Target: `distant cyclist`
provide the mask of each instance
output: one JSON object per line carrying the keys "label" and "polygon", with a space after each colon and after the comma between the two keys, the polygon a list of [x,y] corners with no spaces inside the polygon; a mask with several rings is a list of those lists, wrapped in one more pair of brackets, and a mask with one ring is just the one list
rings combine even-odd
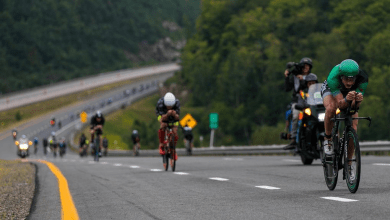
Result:
{"label": "distant cyclist", "polygon": [[84,151],[86,147],[85,147],[87,139],[86,138],[85,134],[83,132],[79,139],[79,154],[82,156],[84,156]]}
{"label": "distant cyclist", "polygon": [[49,144],[51,149],[53,153],[54,158],[55,157],[57,156],[57,151],[56,153],[58,144],[57,142],[56,135],[54,131],[53,132],[52,130],[51,135],[49,138]]}
{"label": "distant cyclist", "polygon": [[[368,84],[368,75],[360,69],[358,63],[351,59],[346,59],[332,69],[328,77],[324,82],[321,89],[321,94],[323,98],[323,103],[326,109],[325,120],[325,130],[324,153],[327,155],[332,155],[334,151],[331,133],[334,123],[331,119],[335,116],[336,110],[337,108],[344,109],[348,107],[350,102],[353,107],[359,107],[363,99],[364,94]],[[353,127],[357,132],[358,120],[353,120]],[[349,173],[353,167],[351,167],[349,162],[348,171]],[[348,157],[352,157],[353,153],[347,153]],[[348,145],[348,152],[355,150],[351,149]],[[358,112],[352,116],[353,117],[358,117]]]}
{"label": "distant cyclist", "polygon": [[38,137],[35,137],[33,142],[34,144],[34,154],[36,154],[38,149]]}
{"label": "distant cyclist", "polygon": [[[164,97],[159,99],[157,103],[156,110],[156,115],[158,116],[158,120],[160,123],[160,128],[158,132],[159,140],[159,151],[161,155],[165,155],[166,152],[164,151],[163,146],[165,135],[165,129],[168,125],[168,121],[169,122],[173,121],[173,124],[171,124],[173,132],[175,135],[174,143],[177,144],[178,138],[177,130],[178,130],[180,109],[180,104],[179,100],[175,98],[175,97],[172,93],[168,92],[169,93],[166,93]],[[177,160],[177,153],[175,156],[175,160]]]}
{"label": "distant cyclist", "polygon": [[103,149],[104,147],[103,155],[106,156],[107,156],[108,144],[108,139],[105,137],[104,136],[102,143]]}
{"label": "distant cyclist", "polygon": [[138,156],[137,153],[139,150],[141,146],[140,143],[140,139],[139,134],[137,130],[133,130],[132,134],[131,138],[132,136],[133,146],[133,154],[134,156]]}
{"label": "distant cyclist", "polygon": [[103,144],[103,140],[101,137],[101,136],[103,133],[103,128],[105,121],[103,114],[99,111],[97,111],[95,115],[91,118],[91,124],[90,122],[91,128],[90,132],[91,134],[91,142],[95,141],[94,140],[94,134],[97,130],[99,137],[100,142],[99,147],[100,152]]}
{"label": "distant cyclist", "polygon": [[189,142],[189,149],[187,149],[187,151],[191,156],[192,152],[191,154],[193,147],[193,139],[192,128],[187,125],[186,124],[184,128],[183,126],[184,139],[184,143],[187,148],[187,142]]}
{"label": "distant cyclist", "polygon": [[47,138],[43,138],[42,142],[43,144],[43,150],[45,156],[47,154],[47,150],[48,142]]}

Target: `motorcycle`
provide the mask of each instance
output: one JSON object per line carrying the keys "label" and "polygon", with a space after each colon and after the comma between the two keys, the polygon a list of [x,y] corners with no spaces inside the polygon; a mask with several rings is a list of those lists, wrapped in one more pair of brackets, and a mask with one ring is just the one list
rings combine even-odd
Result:
{"label": "motorcycle", "polygon": [[299,115],[298,127],[296,139],[297,145],[296,153],[300,155],[303,165],[311,165],[314,159],[322,159],[323,155],[323,145],[325,134],[324,124],[325,114],[325,109],[322,98],[321,93],[321,83],[317,83],[310,86],[306,94],[301,91],[300,95],[304,101],[295,105],[296,109],[301,111]]}
{"label": "motorcycle", "polygon": [[19,141],[15,141],[15,145],[17,146],[17,155],[21,157],[22,158],[28,157],[29,155],[29,149],[32,144],[33,144],[32,141],[25,140],[21,140]]}

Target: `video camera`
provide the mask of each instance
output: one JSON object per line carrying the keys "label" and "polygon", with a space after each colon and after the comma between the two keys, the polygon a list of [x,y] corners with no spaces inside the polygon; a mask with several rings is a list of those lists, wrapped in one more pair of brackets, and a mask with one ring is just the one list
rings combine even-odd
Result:
{"label": "video camera", "polygon": [[286,64],[286,68],[288,71],[290,75],[291,73],[296,76],[297,75],[302,74],[302,71],[304,67],[304,64],[302,63],[289,62]]}

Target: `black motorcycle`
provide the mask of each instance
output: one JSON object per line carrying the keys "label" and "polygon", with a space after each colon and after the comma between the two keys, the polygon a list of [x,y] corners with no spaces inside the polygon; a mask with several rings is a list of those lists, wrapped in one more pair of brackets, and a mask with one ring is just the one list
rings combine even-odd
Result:
{"label": "black motorcycle", "polygon": [[324,125],[325,113],[325,109],[321,95],[321,83],[317,83],[310,86],[307,93],[301,92],[300,96],[302,97],[303,102],[296,104],[295,108],[301,111],[299,115],[298,127],[297,134],[297,147],[295,152],[301,156],[302,163],[305,165],[309,165],[312,164],[313,160],[322,158],[323,150],[323,143],[325,135]]}

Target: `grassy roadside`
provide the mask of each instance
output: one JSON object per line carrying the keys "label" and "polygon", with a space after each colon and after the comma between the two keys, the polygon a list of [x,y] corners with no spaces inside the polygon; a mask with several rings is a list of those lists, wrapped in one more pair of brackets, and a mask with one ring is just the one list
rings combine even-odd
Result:
{"label": "grassy roadside", "polygon": [[35,166],[30,163],[24,163],[19,160],[9,161],[4,160],[0,160],[0,219],[24,219],[28,216],[33,198],[35,189]]}
{"label": "grassy roadside", "polygon": [[142,78],[138,78],[105,85],[106,86],[99,87],[84,91],[60,97],[25,106],[20,107],[0,112],[0,132],[16,127],[26,122],[31,119],[35,118],[73,104],[77,104],[79,102],[90,98],[107,91],[125,85],[148,78],[147,76]]}

